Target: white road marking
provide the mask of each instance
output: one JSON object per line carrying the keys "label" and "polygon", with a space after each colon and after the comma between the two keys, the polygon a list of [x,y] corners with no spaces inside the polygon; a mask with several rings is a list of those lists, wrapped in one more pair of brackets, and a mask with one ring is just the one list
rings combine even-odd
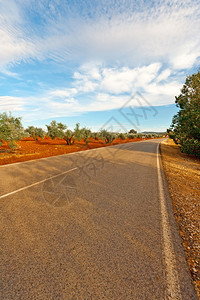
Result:
{"label": "white road marking", "polygon": [[180,288],[178,273],[176,267],[176,263],[172,239],[167,210],[166,206],[166,202],[164,194],[164,190],[161,172],[160,161],[159,145],[158,143],[157,150],[157,162],[158,180],[159,196],[160,200],[161,216],[162,227],[163,243],[163,250],[165,263],[166,281],[166,299],[179,300],[183,299],[182,298]]}
{"label": "white road marking", "polygon": [[49,177],[45,179],[32,184],[21,188],[6,194],[0,196],[0,199],[4,198],[13,194],[17,193],[21,191],[29,188],[42,183],[51,179],[55,178],[64,174],[66,174],[75,170],[79,168],[76,167],[72,169],[66,171],[53,176]]}

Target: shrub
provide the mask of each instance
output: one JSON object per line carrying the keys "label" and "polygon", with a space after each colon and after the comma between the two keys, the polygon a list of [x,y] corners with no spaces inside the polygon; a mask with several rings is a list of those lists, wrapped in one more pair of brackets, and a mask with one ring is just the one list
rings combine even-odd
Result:
{"label": "shrub", "polygon": [[115,138],[116,140],[116,135],[114,133],[110,132],[106,131],[108,130],[103,129],[102,131],[101,129],[100,135],[102,140],[106,142],[104,143],[112,143]]}
{"label": "shrub", "polygon": [[37,137],[39,137],[43,139],[45,137],[46,133],[42,128],[38,128],[33,126],[29,126],[25,131],[25,133],[27,133],[36,140],[39,138]]}
{"label": "shrub", "polygon": [[133,139],[136,138],[136,134],[130,133],[128,133],[128,137],[129,139]]}
{"label": "shrub", "polygon": [[126,138],[126,134],[122,133],[121,132],[118,136],[118,138],[122,139],[120,140],[125,140]]}
{"label": "shrub", "polygon": [[183,152],[187,154],[191,154],[196,156],[199,157],[200,157],[200,144],[199,140],[192,138],[180,138],[179,142],[181,146],[180,150],[182,151],[180,152]]}
{"label": "shrub", "polygon": [[100,139],[99,138],[99,133],[97,132],[92,132],[91,135],[91,137],[95,139],[96,140]]}

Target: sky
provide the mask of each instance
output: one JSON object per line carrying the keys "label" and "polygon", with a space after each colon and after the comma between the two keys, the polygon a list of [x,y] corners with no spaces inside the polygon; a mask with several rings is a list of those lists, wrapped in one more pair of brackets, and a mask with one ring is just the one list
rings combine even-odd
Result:
{"label": "sky", "polygon": [[177,109],[174,103],[187,76],[198,71],[200,60],[200,1],[194,0],[161,0],[157,1],[143,0],[51,0],[0,0],[0,112],[9,111],[16,116],[21,116],[24,127],[31,125],[43,127],[53,119],[66,124],[72,129],[77,122],[96,131],[102,128],[120,131],[126,131],[133,128],[139,131],[163,131],[170,126],[171,120]]}

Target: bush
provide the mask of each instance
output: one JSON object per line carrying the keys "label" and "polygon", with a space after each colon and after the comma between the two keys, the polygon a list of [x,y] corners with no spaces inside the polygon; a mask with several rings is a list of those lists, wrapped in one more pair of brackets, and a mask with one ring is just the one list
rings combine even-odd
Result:
{"label": "bush", "polygon": [[19,146],[13,141],[12,141],[8,143],[10,149],[15,149]]}
{"label": "bush", "polygon": [[91,132],[91,137],[95,139],[96,140],[100,139],[99,138],[99,133],[97,132],[93,132],[92,134]]}
{"label": "bush", "polygon": [[183,152],[187,154],[194,155],[198,157],[200,157],[200,144],[199,140],[193,138],[189,139],[191,138],[183,138],[182,140],[182,137],[179,141],[179,142],[181,146],[181,152]]}
{"label": "bush", "polygon": [[118,136],[118,138],[122,139],[120,140],[125,140],[126,138],[126,134],[122,133],[121,132]]}
{"label": "bush", "polygon": [[44,139],[44,138],[46,134],[46,133],[42,128],[38,128],[33,126],[29,126],[25,131],[25,133],[26,133],[30,134],[28,135],[34,138],[33,139],[37,140],[38,138],[39,137],[43,139]]}
{"label": "bush", "polygon": [[112,143],[115,138],[116,140],[116,134],[115,134],[111,132],[106,131],[108,130],[103,129],[102,131],[101,129],[100,136],[103,141],[105,141],[105,143]]}
{"label": "bush", "polygon": [[135,139],[136,138],[136,134],[130,133],[128,135],[129,140],[130,139]]}

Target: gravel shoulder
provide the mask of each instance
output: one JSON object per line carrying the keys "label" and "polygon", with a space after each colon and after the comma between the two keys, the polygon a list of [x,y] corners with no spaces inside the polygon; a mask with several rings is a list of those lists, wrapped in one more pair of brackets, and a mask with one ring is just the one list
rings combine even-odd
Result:
{"label": "gravel shoulder", "polygon": [[200,217],[200,160],[191,156],[181,153],[179,148],[172,140],[168,140],[161,143],[161,153],[163,165],[169,188],[170,195],[172,200],[175,217],[178,224],[188,262],[194,285],[196,289],[199,298],[200,300],[200,224],[199,223]]}

